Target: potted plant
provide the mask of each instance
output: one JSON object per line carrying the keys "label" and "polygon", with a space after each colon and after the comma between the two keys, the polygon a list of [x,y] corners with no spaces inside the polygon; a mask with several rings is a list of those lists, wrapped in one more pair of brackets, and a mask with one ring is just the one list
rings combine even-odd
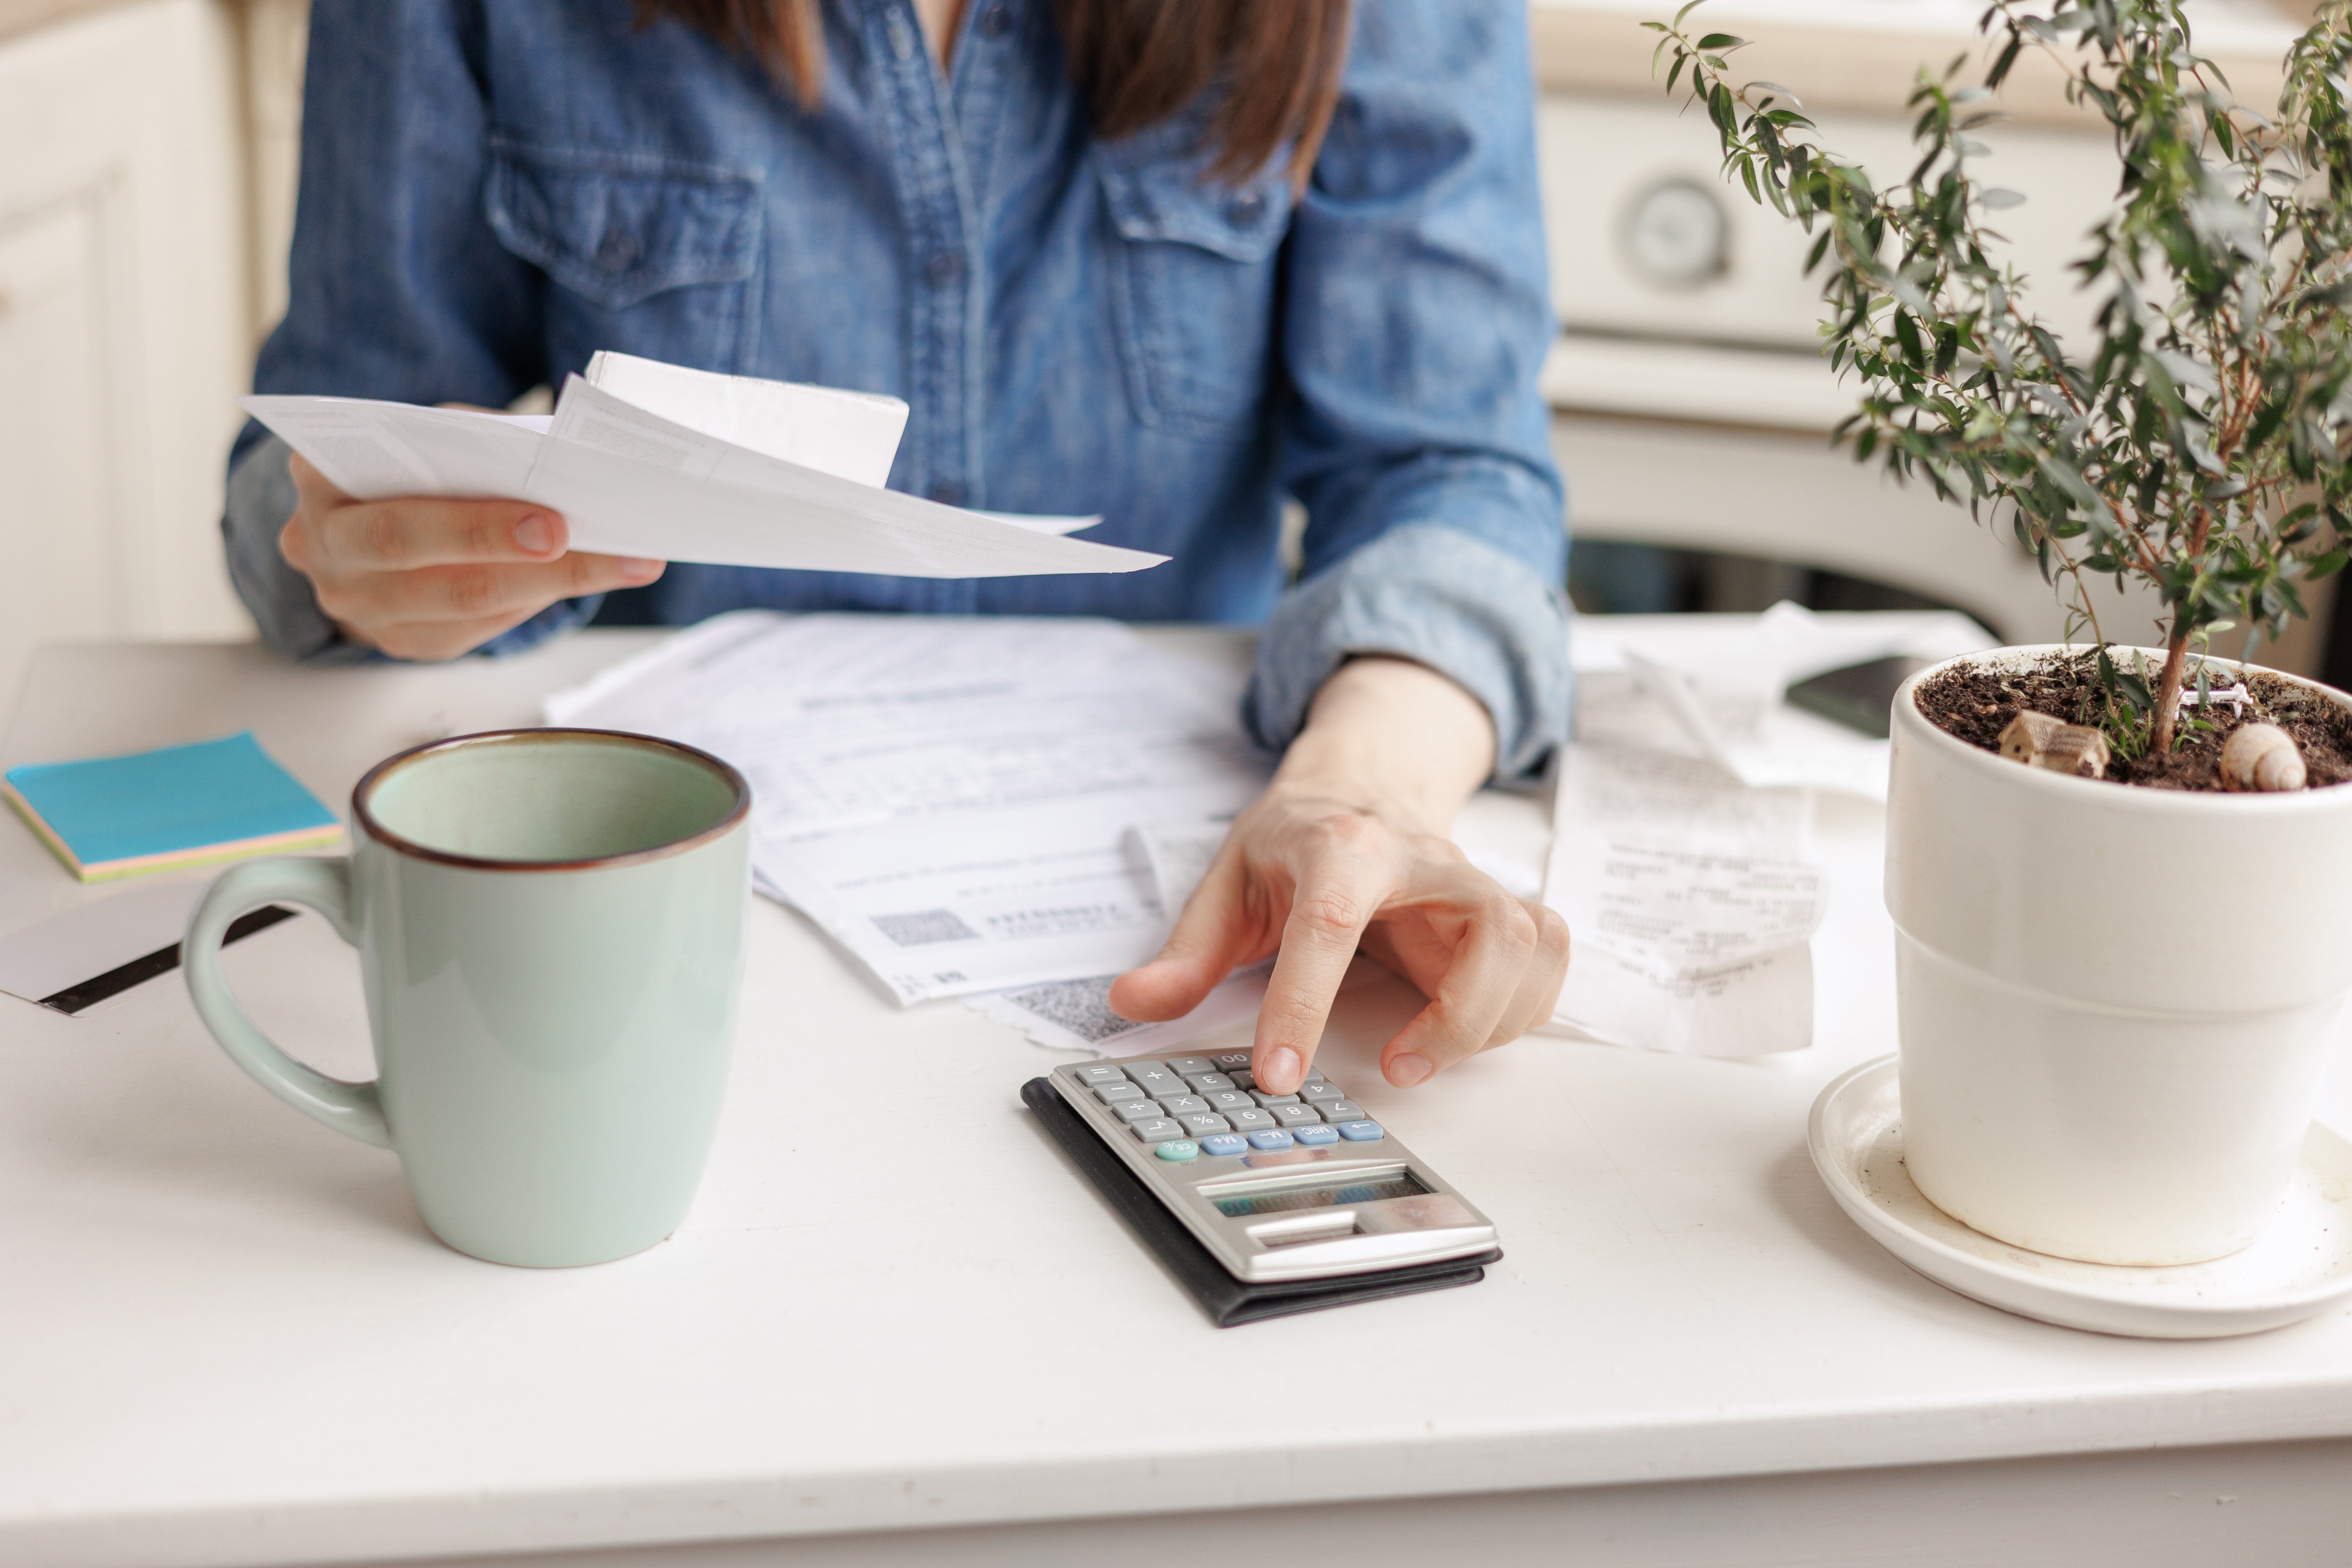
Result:
{"label": "potted plant", "polygon": [[[2012,531],[2070,605],[2070,645],[2002,649],[1923,670],[1896,697],[1885,893],[1896,928],[1905,1159],[1922,1194],[1966,1224],[2022,1247],[2095,1262],[2165,1265],[2225,1256],[2259,1236],[2289,1180],[2352,973],[2352,703],[2315,683],[2210,656],[2207,639],[2237,622],[2274,638],[2303,608],[2300,586],[2346,564],[2352,503],[2352,0],[2329,0],[2289,54],[2275,111],[2242,106],[2195,47],[2181,0],[2069,0],[2055,13],[1990,0],[1982,75],[1924,72],[1913,97],[1916,163],[1885,186],[1827,148],[1786,89],[1732,79],[1736,37],[1654,22],[1666,83],[1705,110],[1722,142],[1726,175],[1815,235],[1808,263],[1823,280],[1825,354],[1864,395],[1839,435],[1855,452]],[[2005,262],[1995,215],[2024,198],[1979,177],[2001,82],[2031,53],[2066,76],[2069,100],[2111,129],[2119,169],[2115,207],[2089,226],[2074,279],[2025,279]],[[2123,648],[2101,635],[2086,581],[2137,579],[2162,600],[2165,646]],[[2065,342],[2031,308],[2033,289],[2095,289],[2095,325]]]}

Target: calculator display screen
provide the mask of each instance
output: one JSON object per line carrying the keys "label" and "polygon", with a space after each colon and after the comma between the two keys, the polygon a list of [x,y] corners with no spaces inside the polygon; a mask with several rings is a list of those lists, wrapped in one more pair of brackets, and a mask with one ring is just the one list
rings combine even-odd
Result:
{"label": "calculator display screen", "polygon": [[1408,1172],[1389,1177],[1344,1184],[1309,1187],[1288,1186],[1276,1191],[1221,1197],[1212,1200],[1222,1215],[1237,1218],[1323,1208],[1423,1194],[1430,1191]]}

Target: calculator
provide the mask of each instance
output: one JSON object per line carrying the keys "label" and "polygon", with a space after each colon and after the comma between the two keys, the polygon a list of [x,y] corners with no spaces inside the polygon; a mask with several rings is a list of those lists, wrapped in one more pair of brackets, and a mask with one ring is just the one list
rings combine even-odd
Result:
{"label": "calculator", "polygon": [[1052,1089],[1237,1281],[1273,1282],[1364,1274],[1491,1253],[1496,1245],[1496,1227],[1321,1071],[1311,1068],[1297,1092],[1277,1096],[1255,1086],[1247,1051],[1061,1066],[1048,1076]]}

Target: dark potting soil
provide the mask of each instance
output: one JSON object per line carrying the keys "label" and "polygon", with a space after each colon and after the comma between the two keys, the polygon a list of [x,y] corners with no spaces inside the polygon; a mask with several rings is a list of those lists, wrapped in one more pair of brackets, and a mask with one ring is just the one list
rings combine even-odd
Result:
{"label": "dark potting soil", "polygon": [[[2252,698],[2240,716],[2224,704],[2182,707],[2181,722],[2202,717],[2215,727],[2189,732],[2170,754],[2127,760],[2115,752],[2104,776],[2110,782],[2190,791],[2221,791],[2218,761],[2228,734],[2242,723],[2270,721],[2288,731],[2304,756],[2310,788],[2352,782],[2352,713],[2310,689],[2260,669],[2243,672]],[[2022,707],[2075,723],[2090,723],[2105,710],[2093,652],[2055,655],[2023,668],[1955,668],[1922,684],[1915,695],[1918,710],[1932,722],[1962,741],[1997,752],[1999,735]],[[2217,664],[2212,683],[2219,688],[2236,683],[2236,673],[2224,679]]]}

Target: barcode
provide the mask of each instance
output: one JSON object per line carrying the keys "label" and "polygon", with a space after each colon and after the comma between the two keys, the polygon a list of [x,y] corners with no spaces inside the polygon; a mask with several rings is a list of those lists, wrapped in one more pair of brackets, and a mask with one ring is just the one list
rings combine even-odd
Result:
{"label": "barcode", "polygon": [[1118,1016],[1109,1009],[1106,996],[1116,975],[1106,975],[1081,980],[1040,985],[1012,994],[1009,1000],[1094,1046],[1148,1026]]}
{"label": "barcode", "polygon": [[870,922],[897,945],[907,948],[949,942],[974,940],[978,935],[950,910],[940,909],[929,910],[870,916]]}

